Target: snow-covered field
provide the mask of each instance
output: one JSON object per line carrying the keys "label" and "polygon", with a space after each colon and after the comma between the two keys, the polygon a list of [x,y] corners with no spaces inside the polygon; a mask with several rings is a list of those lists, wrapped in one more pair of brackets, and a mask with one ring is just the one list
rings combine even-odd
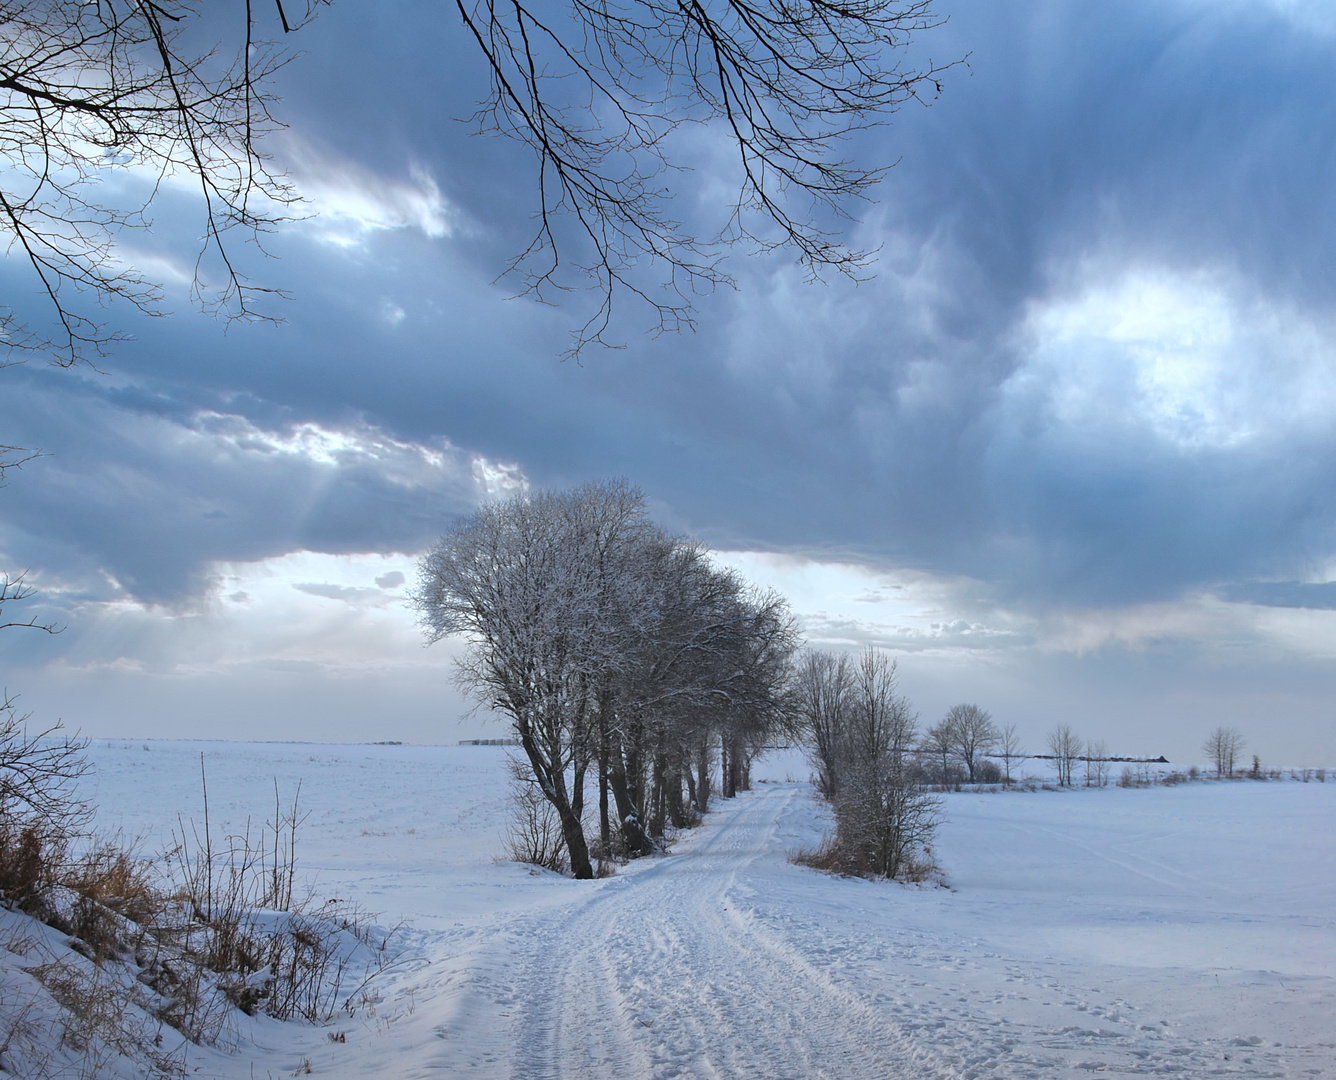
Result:
{"label": "snow-covered field", "polygon": [[336,1077],[1066,1077],[1094,1072],[1253,1077],[1336,1077],[1336,782],[1196,783],[1175,787],[949,795],[937,853],[949,887],[910,887],[827,877],[788,863],[789,852],[815,845],[828,822],[798,754],[779,754],[759,764],[755,791],[723,804],[666,856],[635,864],[600,882],[577,882],[500,861],[507,812],[503,748],[156,742],[97,742],[90,793],[100,805],[102,826],[143,836],[146,851],[165,846],[178,815],[202,819],[198,765],[204,753],[214,833],[272,815],[274,778],[287,800],[299,779],[306,819],[297,860],[320,896],[358,902],[393,927],[395,960],[347,1015],[324,1027],[242,1018],[236,1051],[191,1050],[190,1077],[288,1077],[308,1062],[312,1075]]}

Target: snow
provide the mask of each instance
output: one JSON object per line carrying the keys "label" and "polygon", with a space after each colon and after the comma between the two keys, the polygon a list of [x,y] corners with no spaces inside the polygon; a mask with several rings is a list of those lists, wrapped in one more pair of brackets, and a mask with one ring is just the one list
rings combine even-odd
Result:
{"label": "snow", "polygon": [[604,881],[578,882],[500,861],[507,816],[505,748],[99,741],[93,748],[102,825],[143,837],[146,851],[165,846],[179,814],[202,823],[198,762],[204,754],[214,835],[272,816],[275,777],[285,805],[301,780],[300,866],[319,896],[357,902],[393,928],[394,961],[342,1017],[324,1027],[239,1017],[234,1050],[191,1049],[190,1077],[289,1076],[309,1061],[312,1075],[335,1077],[1074,1077],[1096,1072],[1206,1076],[1336,1077],[1336,904],[1336,782],[1200,782],[1157,788],[950,794],[936,852],[949,887],[897,885],[831,877],[791,864],[790,853],[816,844],[829,819],[806,782],[808,767],[791,751],[761,762],[754,791],[723,803],[665,856],[630,865]]}

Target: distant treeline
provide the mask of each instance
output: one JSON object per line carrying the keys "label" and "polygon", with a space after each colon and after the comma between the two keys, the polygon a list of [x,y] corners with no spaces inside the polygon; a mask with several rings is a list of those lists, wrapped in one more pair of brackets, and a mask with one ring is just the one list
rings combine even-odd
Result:
{"label": "distant treeline", "polygon": [[[1077,755],[1075,760],[1086,761],[1101,761],[1127,763],[1158,764],[1169,764],[1169,760],[1162,755],[1154,758],[1142,757],[1114,756],[1095,756]],[[1059,755],[1049,754],[1034,754],[1027,757],[1039,760],[1057,760]]]}

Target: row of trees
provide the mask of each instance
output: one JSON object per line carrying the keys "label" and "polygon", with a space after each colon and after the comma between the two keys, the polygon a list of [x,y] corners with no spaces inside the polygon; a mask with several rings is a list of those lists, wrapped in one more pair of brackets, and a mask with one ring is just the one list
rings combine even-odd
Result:
{"label": "row of trees", "polygon": [[[460,683],[481,705],[507,716],[528,764],[520,771],[528,814],[550,805],[573,874],[593,876],[592,854],[647,854],[669,825],[681,827],[709,806],[716,766],[725,798],[749,786],[749,763],[768,739],[793,737],[808,748],[820,792],[834,808],[840,865],[894,878],[919,861],[936,830],[938,804],[930,789],[968,782],[1011,783],[1013,764],[1026,756],[1013,725],[1000,726],[976,704],[959,704],[922,733],[908,702],[897,690],[895,662],[874,648],[857,655],[809,650],[798,655],[799,637],[785,602],[713,563],[702,544],[666,534],[650,522],[641,492],[618,478],[564,492],[524,493],[481,508],[457,523],[422,560],[413,599],[429,643],[459,633],[468,643],[457,669]],[[1073,786],[1078,763],[1085,762],[1086,784],[1107,783],[1109,758],[1103,742],[1086,743],[1065,723],[1046,736],[1060,786]],[[1242,740],[1232,729],[1218,729],[1206,743],[1219,775],[1230,775]],[[597,789],[599,832],[592,851],[585,833],[586,791]]]}
{"label": "row of trees", "polygon": [[619,479],[558,493],[521,494],[481,508],[458,522],[421,561],[413,600],[429,643],[459,633],[469,643],[458,669],[460,683],[479,703],[508,717],[538,787],[557,815],[573,874],[581,879],[594,875],[583,823],[587,780],[597,781],[600,840],[603,850],[647,853],[667,824],[684,825],[708,804],[717,753],[725,797],[747,786],[750,761],[785,714],[788,677],[799,637],[783,598],[751,588],[735,572],[715,566],[703,545],[664,534],[647,517],[642,493]]}

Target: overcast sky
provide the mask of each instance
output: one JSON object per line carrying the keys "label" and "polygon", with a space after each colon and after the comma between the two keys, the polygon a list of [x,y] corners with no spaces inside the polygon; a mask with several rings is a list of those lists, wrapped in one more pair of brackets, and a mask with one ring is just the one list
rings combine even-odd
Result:
{"label": "overcast sky", "polygon": [[[495,280],[532,228],[533,172],[520,149],[455,122],[486,89],[458,26],[435,4],[340,4],[322,12],[281,81],[287,134],[273,148],[307,199],[311,216],[269,238],[274,260],[251,259],[252,275],[293,295],[274,306],[284,323],[223,327],[191,309],[186,291],[199,212],[184,191],[166,190],[150,234],[127,237],[127,257],[166,281],[173,318],[154,321],[107,313],[136,338],[92,369],[56,370],[35,359],[0,373],[0,442],[45,450],[0,493],[0,566],[30,570],[41,595],[24,609],[66,625],[59,637],[8,630],[0,644],[5,683],[39,722],[59,718],[90,735],[440,741],[505,732],[468,711],[452,687],[449,642],[425,650],[402,599],[419,551],[480,499],[618,474],[643,487],[661,524],[703,538],[755,580],[786,592],[813,645],[893,649],[906,691],[929,723],[958,701],[974,701],[1019,728],[1032,751],[1059,721],[1121,753],[1192,759],[1215,724],[1235,724],[1264,762],[1336,764],[1336,16],[1321,2],[941,0],[949,23],[918,38],[910,60],[963,58],[931,108],[912,105],[853,149],[868,161],[896,163],[849,237],[882,253],[871,281],[809,284],[785,256],[735,259],[738,288],[701,298],[697,332],[655,337],[628,311],[620,349],[558,359],[589,299],[544,309]],[[708,152],[680,183],[684,217],[719,195]],[[42,319],[21,263],[0,258],[0,287],[19,312]]]}

